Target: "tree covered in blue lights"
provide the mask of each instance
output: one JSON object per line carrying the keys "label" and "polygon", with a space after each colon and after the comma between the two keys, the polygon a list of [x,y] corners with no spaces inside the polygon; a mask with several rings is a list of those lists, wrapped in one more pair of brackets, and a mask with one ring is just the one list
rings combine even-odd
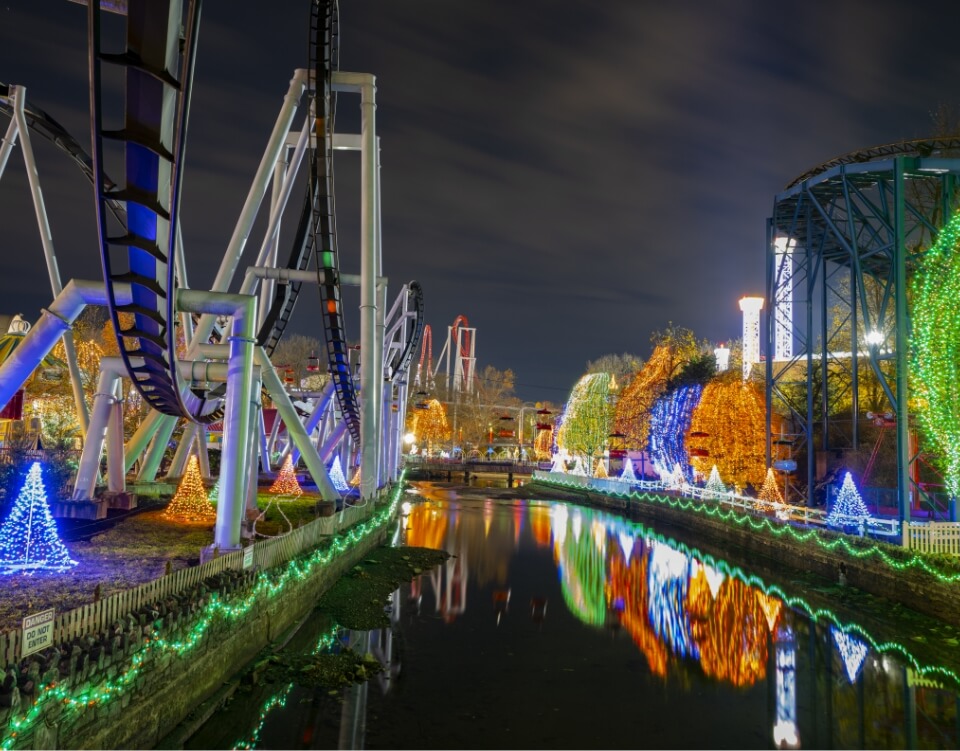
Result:
{"label": "tree covered in blue lights", "polygon": [[9,574],[21,571],[42,570],[64,570],[77,564],[70,556],[67,549],[59,538],[54,520],[51,515],[42,478],[40,462],[34,462],[27,475],[26,480],[7,518],[0,529],[0,572]]}
{"label": "tree covered in blue lights", "polygon": [[685,469],[690,463],[685,444],[685,437],[690,427],[692,413],[699,402],[703,387],[698,383],[680,387],[668,393],[656,401],[651,412],[649,437],[652,461],[656,467],[671,468],[678,464]]}

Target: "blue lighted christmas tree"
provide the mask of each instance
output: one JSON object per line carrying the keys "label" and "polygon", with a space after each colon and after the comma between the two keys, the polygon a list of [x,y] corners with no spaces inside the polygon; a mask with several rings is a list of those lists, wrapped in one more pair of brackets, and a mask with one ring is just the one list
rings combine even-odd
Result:
{"label": "blue lighted christmas tree", "polygon": [[626,482],[637,482],[637,477],[636,477],[632,461],[628,456],[624,463],[622,471],[619,480]]}
{"label": "blue lighted christmas tree", "polygon": [[8,574],[19,572],[45,569],[61,571],[78,564],[70,556],[68,551],[60,539],[48,505],[39,462],[34,462],[29,471],[25,482],[7,518],[0,529],[0,572]]}
{"label": "blue lighted christmas tree", "polygon": [[839,526],[850,523],[850,519],[841,520],[839,516],[868,519],[871,515],[866,505],[862,499],[852,479],[851,474],[847,472],[836,500],[826,520],[829,526]]}
{"label": "blue lighted christmas tree", "polygon": [[343,472],[339,455],[335,457],[330,469],[330,479],[336,489],[341,493],[349,491],[350,487]]}

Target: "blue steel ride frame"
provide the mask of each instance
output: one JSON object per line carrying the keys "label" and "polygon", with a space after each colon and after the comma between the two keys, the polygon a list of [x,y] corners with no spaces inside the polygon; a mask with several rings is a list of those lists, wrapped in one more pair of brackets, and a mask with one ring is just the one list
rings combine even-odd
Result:
{"label": "blue steel ride frame", "polygon": [[[188,0],[181,39],[182,0],[129,0],[126,22],[126,50],[120,54],[101,51],[99,2],[88,3],[88,39],[94,176],[100,250],[111,315],[120,352],[133,383],[150,406],[165,415],[187,417],[200,423],[217,419],[219,403],[183,386],[178,375],[174,315],[175,290],[174,251],[177,233],[182,163],[184,154],[201,0]],[[100,74],[103,62],[123,69],[125,82],[125,119],[122,129],[109,131],[102,128],[104,92]],[[103,139],[115,140],[124,147],[125,175],[118,190],[107,186],[104,175]],[[107,207],[110,201],[125,201],[128,221],[120,234],[107,234]],[[114,285],[130,283],[134,302],[129,305],[117,305]],[[121,327],[119,313],[133,314],[134,324]]]}

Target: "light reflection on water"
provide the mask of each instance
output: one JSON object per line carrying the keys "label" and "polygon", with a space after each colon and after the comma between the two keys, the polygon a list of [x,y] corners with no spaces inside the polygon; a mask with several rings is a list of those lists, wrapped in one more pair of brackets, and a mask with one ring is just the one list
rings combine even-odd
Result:
{"label": "light reflection on water", "polygon": [[[663,747],[731,747],[952,748],[957,746],[957,677],[948,669],[916,661],[909,652],[911,634],[881,643],[860,626],[806,604],[801,594],[771,586],[739,566],[690,549],[637,524],[600,511],[554,502],[470,500],[427,485],[402,519],[404,543],[446,550],[453,555],[444,565],[423,574],[394,594],[393,628],[342,637],[373,653],[389,668],[382,680],[349,690],[341,704],[296,687],[284,707],[277,703],[266,713],[256,740],[265,748],[340,747],[400,748]],[[301,707],[306,703],[315,709],[308,721]]]}

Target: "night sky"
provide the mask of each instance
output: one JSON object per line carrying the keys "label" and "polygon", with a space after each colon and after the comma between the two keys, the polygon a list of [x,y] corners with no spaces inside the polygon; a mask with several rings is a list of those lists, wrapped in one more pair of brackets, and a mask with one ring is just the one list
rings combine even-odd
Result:
{"label": "night sky", "polygon": [[[806,170],[843,152],[933,133],[931,113],[941,106],[960,112],[960,50],[955,37],[960,8],[949,2],[833,2],[582,0],[341,0],[341,70],[374,73],[378,80],[377,124],[383,151],[382,191],[384,264],[394,298],[402,282],[415,278],[423,285],[436,358],[453,318],[462,313],[477,330],[478,364],[514,369],[521,397],[562,401],[588,361],[611,351],[649,355],[649,334],[672,321],[716,342],[740,336],[739,296],[763,293],[765,225],[777,191]],[[294,69],[307,65],[309,3],[207,0],[201,26],[182,210],[190,286],[206,288],[212,281]],[[0,5],[0,82],[25,85],[30,99],[88,144],[85,7],[62,0],[4,0]],[[51,297],[20,152],[16,149],[0,184],[0,311],[35,318]],[[76,168],[40,138],[33,138],[62,277],[100,278],[91,190]],[[359,272],[359,155],[337,159],[337,198],[342,270]],[[302,298],[292,329],[323,338],[311,324],[319,305],[316,293]],[[338,130],[357,131],[357,97],[339,102]],[[297,191],[280,246],[285,259],[303,195]],[[350,339],[360,339],[356,297],[348,293],[346,317]],[[263,229],[250,239],[242,266],[252,263]]]}

